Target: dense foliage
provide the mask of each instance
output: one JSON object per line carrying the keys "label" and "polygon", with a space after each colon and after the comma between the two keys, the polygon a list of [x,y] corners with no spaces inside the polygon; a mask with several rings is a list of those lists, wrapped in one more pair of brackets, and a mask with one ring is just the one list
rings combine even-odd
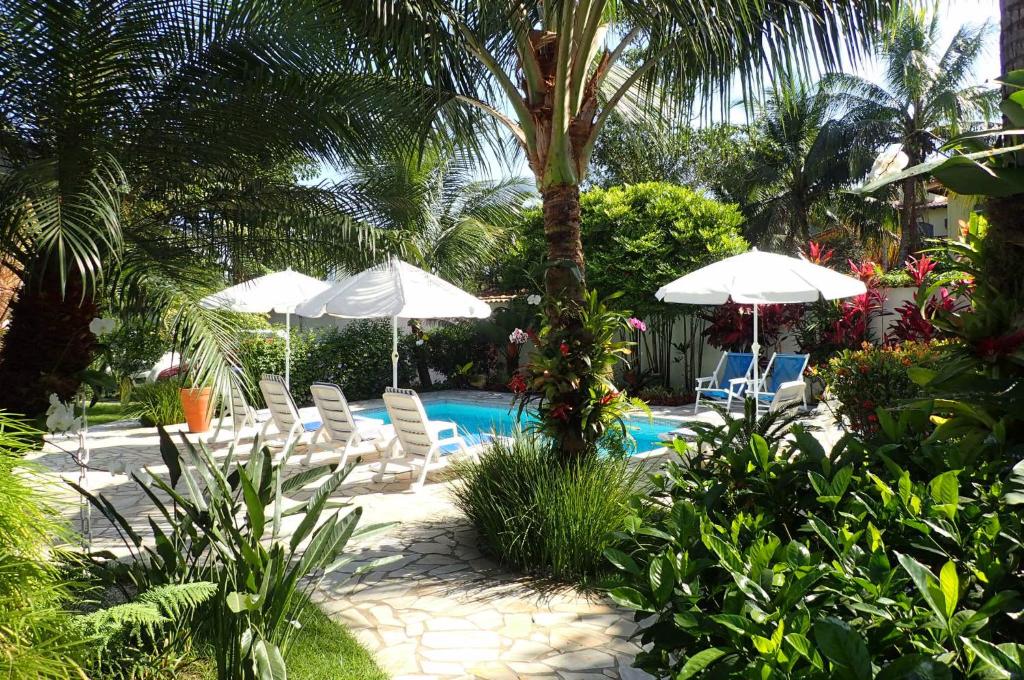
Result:
{"label": "dense foliage", "polygon": [[179,394],[183,384],[179,378],[173,377],[135,386],[132,390],[129,404],[125,411],[125,416],[138,419],[144,427],[165,426],[185,422],[185,417]]}
{"label": "dense foliage", "polygon": [[454,471],[461,479],[453,488],[455,503],[479,532],[485,550],[501,562],[521,571],[573,582],[591,579],[609,570],[602,557],[603,550],[615,544],[612,533],[623,528],[631,495],[642,487],[642,468],[631,466],[625,457],[593,457],[566,465],[558,460],[550,442],[538,436],[520,434],[508,440],[497,440],[478,462],[465,461],[456,463]]}
{"label": "dense foliage", "polygon": [[[588,255],[587,274],[588,286],[603,296],[621,291],[620,303],[642,317],[655,313],[680,312],[679,306],[669,308],[654,299],[653,292],[666,283],[700,267],[746,249],[746,244],[738,233],[743,219],[736,207],[710,199],[691,189],[663,182],[648,182],[640,184],[591,189],[582,193],[580,198],[582,241]],[[535,210],[525,214],[516,248],[503,263],[498,282],[508,289],[534,288],[543,273],[544,240],[541,211]]]}
{"label": "dense foliage", "polygon": [[[354,320],[339,328],[334,327],[313,329],[309,331],[291,330],[291,391],[297,405],[311,404],[310,386],[318,380],[340,384],[349,400],[379,398],[385,387],[391,384],[391,354],[392,332],[390,320]],[[258,381],[263,373],[283,374],[285,366],[285,340],[275,334],[246,334],[239,345],[238,356],[248,384],[254,388],[250,394],[251,403],[262,407],[263,400],[258,390]],[[412,374],[409,352],[400,352],[399,369],[399,384],[408,384]]]}
{"label": "dense foliage", "polygon": [[879,425],[878,409],[894,409],[922,393],[921,387],[911,380],[910,373],[913,368],[932,368],[938,360],[938,350],[926,343],[907,342],[902,344],[879,347],[866,343],[858,350],[842,350],[817,370],[828,386],[830,394],[839,402],[836,414],[855,432],[866,434],[877,432]]}

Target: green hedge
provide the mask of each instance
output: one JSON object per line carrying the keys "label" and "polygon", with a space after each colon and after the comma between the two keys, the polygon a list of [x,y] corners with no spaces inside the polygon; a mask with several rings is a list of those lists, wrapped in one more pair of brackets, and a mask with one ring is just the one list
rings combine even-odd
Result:
{"label": "green hedge", "polygon": [[[298,406],[311,404],[310,385],[321,380],[340,384],[349,400],[378,398],[391,383],[392,370],[391,363],[392,330],[390,320],[357,320],[343,328],[316,329],[309,331],[292,330],[291,392]],[[239,357],[243,370],[254,389],[255,394],[250,395],[253,404],[260,406],[264,403],[258,392],[258,380],[263,373],[285,374],[285,343],[283,338],[252,335],[244,338],[239,346]],[[412,375],[409,353],[402,351],[399,363],[399,384],[408,385]]]}

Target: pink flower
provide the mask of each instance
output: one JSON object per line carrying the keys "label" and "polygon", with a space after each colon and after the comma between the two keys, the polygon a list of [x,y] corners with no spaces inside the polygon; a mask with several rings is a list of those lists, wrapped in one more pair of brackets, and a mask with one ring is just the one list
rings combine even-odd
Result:
{"label": "pink flower", "polygon": [[526,343],[529,338],[528,334],[519,328],[515,328],[509,336],[509,342],[516,345],[521,345]]}
{"label": "pink flower", "polygon": [[644,333],[647,329],[646,323],[640,319],[635,317],[630,317],[626,323],[633,329]]}

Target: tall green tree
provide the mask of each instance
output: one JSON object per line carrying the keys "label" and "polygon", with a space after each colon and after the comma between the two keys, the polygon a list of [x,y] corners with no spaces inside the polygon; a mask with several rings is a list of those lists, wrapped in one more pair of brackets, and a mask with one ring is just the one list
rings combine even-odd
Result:
{"label": "tall green tree", "polygon": [[370,214],[364,219],[376,228],[379,251],[400,253],[411,262],[463,287],[474,287],[486,269],[494,263],[499,250],[506,244],[510,229],[519,223],[525,202],[535,195],[527,181],[517,177],[492,180],[480,178],[478,164],[464,151],[434,146],[423,152],[402,150],[356,164],[345,183],[360,194]]}
{"label": "tall green tree", "polygon": [[[690,101],[695,93],[706,102],[713,93],[726,91],[737,74],[746,91],[766,74],[810,70],[815,63],[837,68],[847,55],[857,57],[872,40],[899,0],[809,0],[802,2],[743,0],[737,2],[660,0],[652,2],[597,0],[535,0],[485,3],[467,0],[436,0],[422,10],[433,24],[410,34],[406,41],[421,37],[459,49],[458,60],[473,60],[488,73],[474,88],[459,93],[460,100],[492,117],[515,139],[524,152],[542,198],[547,249],[545,282],[550,304],[547,310],[556,331],[551,338],[571,338],[580,332],[580,307],[586,290],[584,257],[580,237],[580,184],[585,180],[597,137],[614,113],[629,107],[653,109],[665,94],[680,101]],[[570,432],[572,421],[561,444],[570,456],[589,444]],[[629,69],[622,59],[630,51]]]}
{"label": "tall green tree", "polygon": [[795,243],[806,243],[813,233],[836,223],[829,208],[838,202],[840,192],[867,171],[867,154],[857,152],[855,145],[856,129],[843,119],[833,117],[830,94],[802,83],[787,82],[774,90],[760,107],[751,137],[750,170],[745,178],[747,193],[741,205],[748,219],[745,231],[749,240],[767,245],[780,241],[787,250],[792,250]]}
{"label": "tall green tree", "polygon": [[[886,28],[878,56],[882,67],[882,81],[878,83],[858,75],[834,74],[826,77],[826,86],[846,113],[845,119],[863,131],[865,144],[900,143],[912,166],[925,161],[947,140],[964,130],[990,121],[997,110],[998,97],[995,91],[977,84],[976,71],[978,60],[986,48],[986,38],[994,27],[990,24],[961,27],[946,46],[942,45],[937,11],[909,6],[902,9]],[[922,177],[906,177],[901,186],[900,211],[900,253],[895,261],[902,262],[906,255],[920,249],[919,206],[924,196]]]}
{"label": "tall green tree", "polygon": [[[43,409],[50,391],[66,399],[73,394],[95,354],[95,339],[88,329],[102,299],[149,314],[175,311],[179,339],[198,380],[225,383],[230,354],[225,322],[194,304],[204,287],[216,283],[218,270],[301,257],[306,268],[323,268],[352,247],[353,206],[332,186],[298,184],[291,169],[306,162],[344,163],[369,149],[405,144],[422,134],[399,121],[432,119],[442,101],[433,89],[395,83],[394,74],[370,69],[373,56],[354,35],[373,19],[361,5],[243,0],[210,3],[193,0],[13,0],[0,4],[0,238],[4,261],[23,281],[0,352],[0,409],[32,413]],[[329,42],[320,39],[325,23],[336,27]]]}

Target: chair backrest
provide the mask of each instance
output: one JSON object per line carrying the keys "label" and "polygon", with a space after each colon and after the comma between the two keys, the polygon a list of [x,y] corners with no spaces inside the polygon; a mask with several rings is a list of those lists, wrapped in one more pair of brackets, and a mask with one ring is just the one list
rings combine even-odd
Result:
{"label": "chair backrest", "polygon": [[230,402],[231,414],[234,431],[239,431],[247,425],[255,424],[255,420],[252,415],[252,411],[246,401],[241,389],[233,383],[230,387]]}
{"label": "chair backrest", "polygon": [[767,370],[766,391],[775,392],[783,383],[802,379],[803,374],[810,356],[806,354],[795,354],[775,353],[772,358]]}
{"label": "chair backrest", "polygon": [[791,383],[790,385],[781,388],[775,391],[768,410],[773,413],[785,407],[795,403],[800,403],[803,399],[806,388],[802,383]]}
{"label": "chair backrest", "polygon": [[751,372],[753,365],[753,353],[726,352],[724,355],[724,363],[720,380],[719,381],[719,387],[723,388],[727,388],[730,380],[747,377]]}
{"label": "chair backrest", "polygon": [[358,444],[360,439],[355,422],[346,399],[341,389],[337,384],[321,382],[312,384],[310,389],[314,403],[319,413],[324,428],[335,442]]}
{"label": "chair backrest", "polygon": [[259,384],[272,419],[275,425],[281,433],[288,433],[296,424],[301,422],[298,410],[282,377],[274,374],[263,374]]}
{"label": "chair backrest", "polygon": [[413,390],[402,388],[387,387],[383,398],[392,426],[405,454],[412,456],[426,456],[434,442],[428,427],[428,419],[418,394]]}

